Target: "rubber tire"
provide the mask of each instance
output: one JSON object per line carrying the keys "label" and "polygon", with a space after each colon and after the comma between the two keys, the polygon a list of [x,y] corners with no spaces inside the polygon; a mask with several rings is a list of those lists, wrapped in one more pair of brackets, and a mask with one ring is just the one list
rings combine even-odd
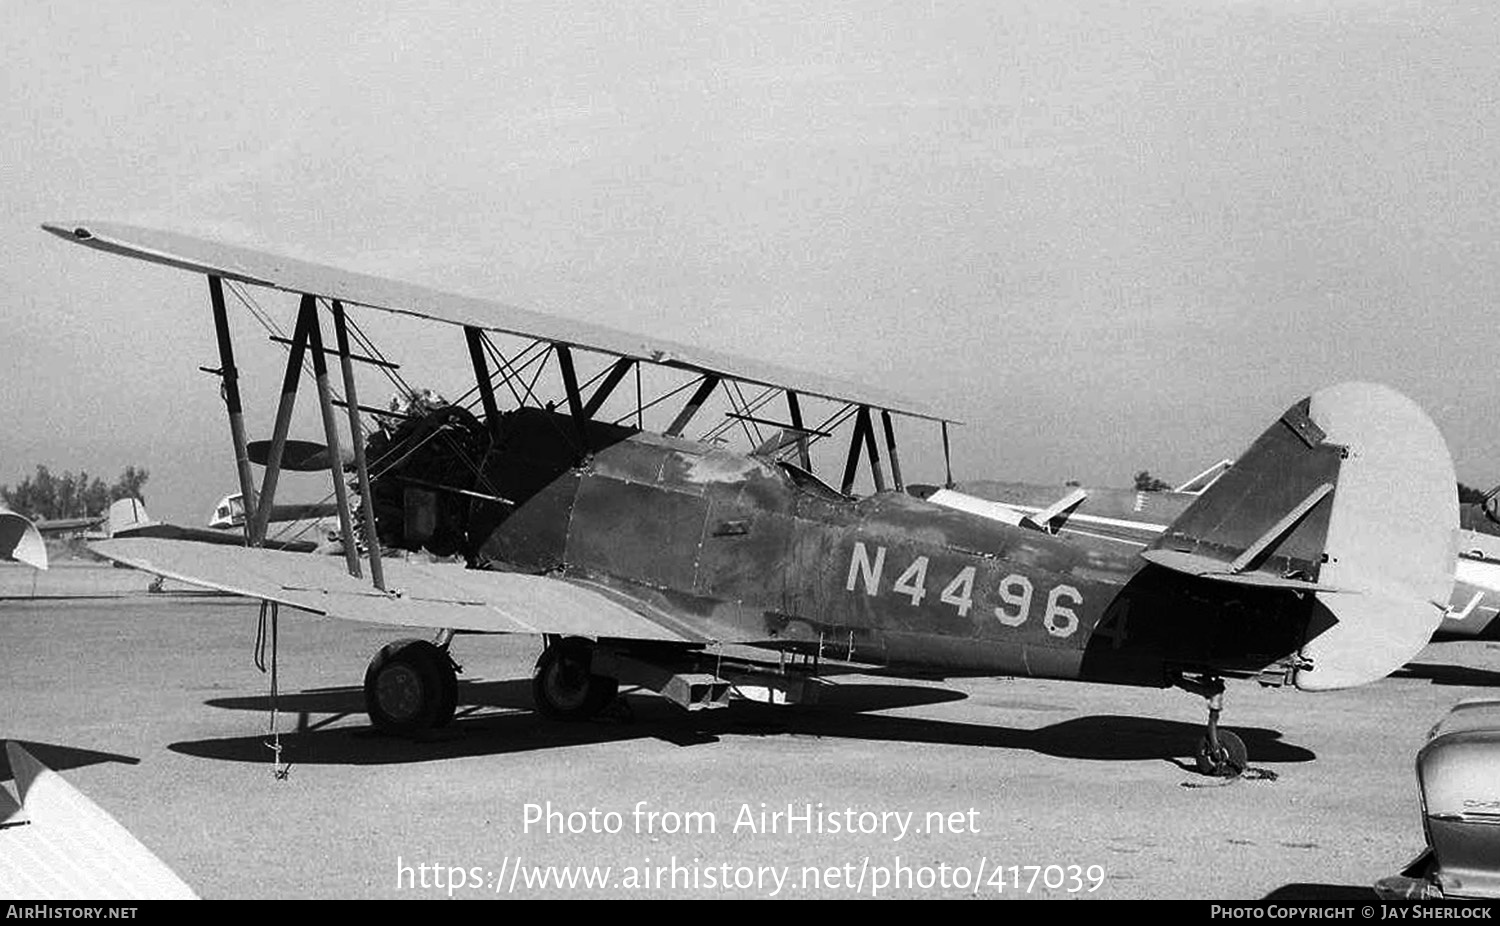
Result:
{"label": "rubber tire", "polygon": [[593,644],[581,638],[568,638],[546,648],[538,660],[532,682],[534,701],[538,712],[550,718],[561,720],[582,720],[594,716],[615,699],[618,693],[618,680],[590,672]]}
{"label": "rubber tire", "polygon": [[[370,661],[364,680],[364,693],[366,709],[373,726],[382,732],[411,737],[445,726],[452,720],[457,703],[457,679],[452,663],[446,653],[428,640],[404,639],[384,646]],[[382,684],[385,689],[382,700]]]}
{"label": "rubber tire", "polygon": [[1203,774],[1214,777],[1235,778],[1242,774],[1248,765],[1248,754],[1245,744],[1239,736],[1227,730],[1219,730],[1218,735],[1220,748],[1216,754],[1212,754],[1207,733],[1200,739],[1195,757],[1198,770]]}

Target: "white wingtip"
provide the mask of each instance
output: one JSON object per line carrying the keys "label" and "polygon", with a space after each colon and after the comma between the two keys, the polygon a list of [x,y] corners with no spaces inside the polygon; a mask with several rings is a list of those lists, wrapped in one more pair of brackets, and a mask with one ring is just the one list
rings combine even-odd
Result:
{"label": "white wingtip", "polygon": [[28,519],[16,513],[0,509],[0,559],[22,562],[35,568],[43,570],[49,568],[45,544],[40,533]]}

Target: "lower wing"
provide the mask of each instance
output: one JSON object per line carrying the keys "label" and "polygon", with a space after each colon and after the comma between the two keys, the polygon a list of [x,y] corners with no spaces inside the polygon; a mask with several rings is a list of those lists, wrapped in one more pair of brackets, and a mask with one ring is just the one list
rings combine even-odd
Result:
{"label": "lower wing", "polygon": [[154,538],[125,538],[96,542],[90,548],[110,561],[182,582],[250,598],[275,602],[317,615],[381,624],[477,632],[575,635],[689,643],[712,642],[679,621],[600,592],[551,577],[386,560],[383,564],[388,593],[372,588],[368,580],[350,577],[341,558]]}

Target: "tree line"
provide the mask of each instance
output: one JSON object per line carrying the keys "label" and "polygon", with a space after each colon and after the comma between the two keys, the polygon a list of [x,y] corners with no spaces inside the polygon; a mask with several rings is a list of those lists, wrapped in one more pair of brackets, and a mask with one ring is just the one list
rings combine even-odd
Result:
{"label": "tree line", "polygon": [[142,490],[149,477],[148,470],[131,465],[126,467],[113,484],[107,484],[100,478],[91,476],[85,471],[54,474],[45,465],[37,465],[35,474],[26,478],[14,488],[0,484],[0,499],[6,507],[35,519],[44,520],[98,516],[106,513],[109,506],[115,500],[132,497],[144,500]]}

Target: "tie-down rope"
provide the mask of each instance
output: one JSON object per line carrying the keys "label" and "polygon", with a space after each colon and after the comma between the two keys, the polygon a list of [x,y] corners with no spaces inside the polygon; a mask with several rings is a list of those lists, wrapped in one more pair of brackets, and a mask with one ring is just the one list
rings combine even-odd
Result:
{"label": "tie-down rope", "polygon": [[280,742],[278,723],[278,632],[279,602],[262,600],[260,605],[259,620],[255,649],[255,664],[262,673],[267,673],[266,647],[269,640],[270,711],[268,723],[266,746],[272,753],[273,777],[279,780],[287,780],[291,766],[282,762],[282,746]]}

